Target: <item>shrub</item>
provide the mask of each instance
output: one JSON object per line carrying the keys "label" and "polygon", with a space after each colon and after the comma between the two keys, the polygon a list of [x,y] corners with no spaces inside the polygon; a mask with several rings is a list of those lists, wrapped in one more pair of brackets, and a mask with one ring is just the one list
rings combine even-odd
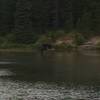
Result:
{"label": "shrub", "polygon": [[67,44],[64,43],[60,45],[57,45],[56,44],[55,49],[62,50],[67,50],[65,49],[70,50],[71,50],[75,47],[73,46],[75,45]]}
{"label": "shrub", "polygon": [[58,31],[54,31],[48,32],[48,35],[47,36],[55,39],[56,38],[62,36],[66,34],[64,31],[60,30]]}
{"label": "shrub", "polygon": [[85,37],[81,34],[79,33],[75,33],[74,36],[74,41],[76,45],[80,45],[84,43],[86,41]]}

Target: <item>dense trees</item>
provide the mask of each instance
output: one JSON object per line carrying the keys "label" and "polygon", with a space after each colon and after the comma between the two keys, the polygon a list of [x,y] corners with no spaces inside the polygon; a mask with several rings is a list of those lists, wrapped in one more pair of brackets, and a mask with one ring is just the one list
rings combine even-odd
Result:
{"label": "dense trees", "polygon": [[72,30],[78,31],[82,33],[86,33],[99,34],[100,30],[100,1],[98,0],[0,0],[0,35],[2,36],[12,34],[15,41],[19,42],[23,42],[28,43],[33,42],[34,36],[35,36],[39,34],[45,34],[49,31],[63,30],[67,32],[74,31]]}

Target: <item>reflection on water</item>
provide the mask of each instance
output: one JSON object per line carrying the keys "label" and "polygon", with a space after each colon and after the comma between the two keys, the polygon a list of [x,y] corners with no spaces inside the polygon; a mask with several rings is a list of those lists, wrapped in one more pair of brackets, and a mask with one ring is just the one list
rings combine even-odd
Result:
{"label": "reflection on water", "polygon": [[47,53],[41,56],[40,54],[36,53],[0,53],[0,100],[81,100],[79,99],[86,100],[100,100],[100,57],[100,53],[98,52],[92,52],[94,51],[89,52],[85,51],[87,52],[53,52]]}
{"label": "reflection on water", "polygon": [[7,69],[0,69],[0,77],[3,76],[12,76],[12,72],[11,72]]}
{"label": "reflection on water", "polygon": [[1,66],[2,64],[6,65],[4,64],[11,64],[15,62],[8,62],[0,61]]}

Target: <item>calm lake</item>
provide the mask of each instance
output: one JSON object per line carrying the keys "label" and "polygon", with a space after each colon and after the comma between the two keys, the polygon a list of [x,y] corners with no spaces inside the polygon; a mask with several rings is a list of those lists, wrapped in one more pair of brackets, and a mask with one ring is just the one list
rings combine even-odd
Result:
{"label": "calm lake", "polygon": [[100,52],[94,51],[80,51],[78,52],[47,52],[46,51],[44,55],[42,55],[38,52],[30,52],[24,53],[26,52],[14,53],[1,52],[0,55],[0,100],[100,100]]}

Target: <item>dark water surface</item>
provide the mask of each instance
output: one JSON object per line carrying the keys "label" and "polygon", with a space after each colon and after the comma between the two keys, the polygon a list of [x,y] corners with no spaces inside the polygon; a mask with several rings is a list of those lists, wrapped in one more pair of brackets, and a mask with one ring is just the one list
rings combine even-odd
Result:
{"label": "dark water surface", "polygon": [[0,100],[100,100],[100,52],[94,51],[82,51],[80,52],[46,52],[43,56],[39,53],[35,52],[31,53],[6,53],[4,52],[0,53]]}

